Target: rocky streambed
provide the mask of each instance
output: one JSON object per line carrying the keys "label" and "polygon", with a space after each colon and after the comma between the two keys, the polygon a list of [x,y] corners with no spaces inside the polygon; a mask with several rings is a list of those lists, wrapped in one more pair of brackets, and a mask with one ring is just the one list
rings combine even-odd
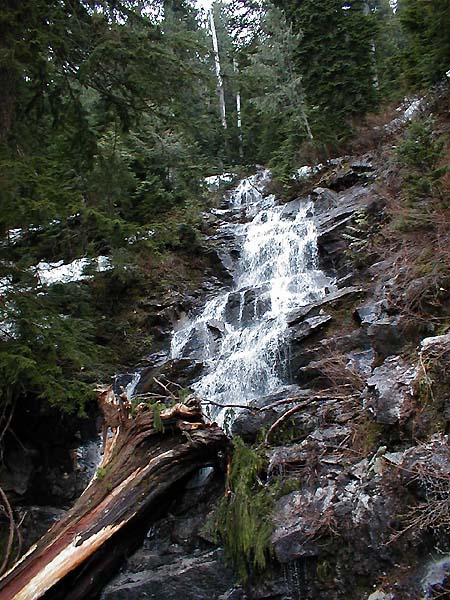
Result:
{"label": "rocky streambed", "polygon": [[[297,186],[297,197],[288,201],[268,192],[268,173],[260,172],[226,195],[222,205],[205,216],[209,229],[206,249],[219,277],[204,294],[204,302],[187,315],[179,306],[193,307],[179,298],[163,307],[176,330],[169,350],[167,332],[136,378],[128,377],[136,394],[160,393],[160,381],[174,391],[189,390],[201,396],[210,419],[217,419],[265,457],[260,484],[273,493],[271,558],[264,572],[251,572],[245,584],[238,581],[214,528],[217,506],[223,496],[224,474],[207,468],[188,481],[162,517],[150,526],[143,544],[101,594],[105,599],[281,599],[367,600],[441,598],[450,593],[450,552],[448,530],[450,510],[450,452],[448,442],[450,371],[449,359],[450,335],[404,308],[409,291],[402,288],[403,274],[396,257],[373,250],[370,241],[386,218],[382,183],[390,178],[390,167],[382,151],[370,155],[343,157],[315,170]],[[68,465],[65,479],[82,486],[79,466]],[[65,500],[77,492],[63,490]]]}
{"label": "rocky streambed", "polygon": [[[159,368],[183,370],[183,384],[199,392],[213,418],[226,419],[222,405],[235,405],[231,433],[260,448],[264,435],[265,485],[282,482],[273,508],[272,560],[265,572],[251,576],[244,586],[238,584],[218,540],[204,525],[211,520],[222,493],[220,475],[212,474],[190,486],[164,519],[149,531],[146,543],[104,592],[102,598],[188,598],[371,599],[400,599],[444,597],[450,565],[447,528],[450,455],[446,433],[450,413],[447,406],[449,335],[441,335],[430,325],[415,327],[393,297],[401,296],[394,258],[369,256],[362,266],[350,247],[354,227],[363,217],[376,224],[384,219],[384,200],[379,193],[379,182],[389,174],[377,155],[341,158],[328,166],[309,183],[303,182],[303,195],[293,201],[283,203],[251,185],[252,205],[260,203],[262,213],[273,208],[289,223],[309,221],[313,227],[312,244],[302,264],[283,274],[285,283],[296,272],[304,272],[302,281],[290,279],[285,289],[291,298],[276,315],[270,277],[246,285],[262,263],[250,267],[245,256],[249,228],[256,218],[259,228],[273,218],[247,213],[232,194],[219,212],[221,222],[213,238],[217,254],[235,282],[178,329],[172,360]],[[251,352],[262,362],[261,375],[251,372],[258,384],[248,385],[246,360]],[[269,371],[257,346],[262,338],[269,344]],[[279,318],[276,347],[266,328]],[[265,253],[273,270],[279,242]],[[442,383],[439,391],[433,392],[435,379]],[[244,340],[244,348],[234,345],[236,339]],[[283,424],[270,431],[279,419]],[[259,325],[264,334],[254,334]],[[303,286],[300,300],[297,286]]]}

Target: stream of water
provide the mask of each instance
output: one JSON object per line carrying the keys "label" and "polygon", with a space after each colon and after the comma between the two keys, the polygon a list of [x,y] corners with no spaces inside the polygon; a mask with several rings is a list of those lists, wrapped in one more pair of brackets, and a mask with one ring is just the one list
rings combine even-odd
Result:
{"label": "stream of water", "polygon": [[217,405],[248,405],[252,400],[274,392],[286,384],[288,378],[286,354],[287,316],[293,310],[311,302],[325,294],[325,288],[329,281],[318,268],[317,247],[317,235],[313,215],[313,205],[308,199],[281,206],[274,195],[264,194],[270,176],[268,171],[260,171],[254,176],[244,179],[229,196],[227,209],[215,212],[224,220],[220,231],[239,243],[239,258],[236,263],[233,288],[209,300],[202,311],[174,333],[171,348],[172,358],[194,356],[206,364],[206,373],[193,387],[204,402],[206,412],[222,425],[228,410]]}

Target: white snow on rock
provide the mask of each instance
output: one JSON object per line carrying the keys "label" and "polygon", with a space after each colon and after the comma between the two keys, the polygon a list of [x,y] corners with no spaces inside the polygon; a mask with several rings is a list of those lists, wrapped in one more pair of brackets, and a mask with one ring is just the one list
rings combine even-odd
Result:
{"label": "white snow on rock", "polygon": [[226,184],[231,182],[236,176],[236,174],[231,172],[227,172],[220,174],[207,177],[204,178],[203,181],[211,192],[219,188],[221,184]]}
{"label": "white snow on rock", "polygon": [[70,263],[66,264],[62,261],[54,263],[41,262],[35,267],[35,271],[42,284],[50,285],[56,283],[67,283],[89,279],[91,275],[86,274],[86,268],[91,265],[97,273],[108,270],[112,268],[110,258],[106,256],[100,256],[95,259],[82,258],[74,260]]}
{"label": "white snow on rock", "polygon": [[422,99],[416,99],[412,101],[412,102],[404,112],[403,117],[405,121],[410,121],[419,110],[421,106],[422,102]]}
{"label": "white snow on rock", "polygon": [[292,177],[293,180],[299,181],[307,179],[317,173],[321,171],[325,167],[321,164],[317,164],[319,165],[311,166],[307,165],[300,167],[298,170],[297,169]]}
{"label": "white snow on rock", "polygon": [[12,278],[8,276],[6,277],[0,278],[0,294],[5,294],[12,286]]}
{"label": "white snow on rock", "polygon": [[403,126],[414,119],[420,111],[424,105],[425,101],[424,97],[415,97],[411,98],[405,98],[401,105],[396,110],[396,112],[401,114],[383,127],[385,130],[391,133],[395,133],[397,131]]}

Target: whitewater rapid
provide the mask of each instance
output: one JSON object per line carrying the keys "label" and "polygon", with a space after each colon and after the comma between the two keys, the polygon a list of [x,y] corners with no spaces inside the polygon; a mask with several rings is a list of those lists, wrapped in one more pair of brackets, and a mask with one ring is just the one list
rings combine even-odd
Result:
{"label": "whitewater rapid", "polygon": [[224,221],[220,229],[239,244],[239,258],[236,262],[232,289],[219,294],[206,303],[202,311],[174,333],[171,346],[172,358],[189,357],[194,346],[196,359],[205,362],[206,372],[192,387],[204,402],[205,412],[221,424],[231,415],[228,407],[247,405],[253,400],[277,391],[288,382],[287,363],[287,317],[290,312],[323,296],[329,281],[318,268],[317,239],[312,202],[307,199],[284,205],[278,203],[276,196],[264,193],[271,176],[268,171],[262,170],[255,175],[242,180],[229,196],[227,208],[218,212]]}

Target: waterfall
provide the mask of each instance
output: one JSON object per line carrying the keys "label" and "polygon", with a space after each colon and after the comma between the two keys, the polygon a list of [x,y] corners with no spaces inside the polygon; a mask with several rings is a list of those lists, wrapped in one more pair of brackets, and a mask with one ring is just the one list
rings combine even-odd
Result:
{"label": "waterfall", "polygon": [[240,243],[240,257],[236,265],[233,290],[221,293],[207,302],[200,314],[192,319],[173,335],[171,352],[173,357],[193,357],[206,363],[206,373],[193,387],[205,403],[205,410],[222,425],[227,411],[216,405],[248,405],[250,401],[274,392],[285,385],[285,358],[287,327],[287,316],[292,310],[309,303],[324,295],[328,280],[318,268],[316,229],[314,223],[312,202],[308,199],[296,201],[287,205],[280,205],[274,195],[265,195],[264,190],[270,178],[269,172],[261,170],[255,175],[241,181],[228,199],[229,207],[219,212],[225,221],[221,228],[222,232],[232,236]]}

